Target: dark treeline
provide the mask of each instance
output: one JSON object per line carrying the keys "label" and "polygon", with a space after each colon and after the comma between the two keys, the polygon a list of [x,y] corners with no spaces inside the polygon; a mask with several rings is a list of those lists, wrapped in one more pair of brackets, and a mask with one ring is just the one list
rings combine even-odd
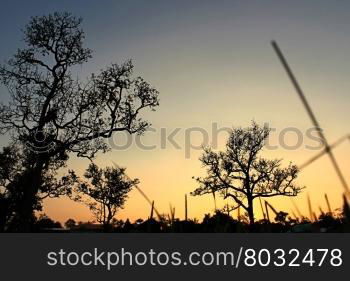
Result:
{"label": "dark treeline", "polygon": [[[124,221],[114,219],[108,232],[117,233],[194,233],[198,232],[205,233],[264,233],[268,232],[279,233],[293,232],[298,233],[313,232],[332,233],[350,232],[350,215],[348,211],[344,210],[337,214],[333,213],[323,213],[313,222],[306,217],[294,219],[284,212],[279,212],[275,217],[273,222],[263,219],[255,222],[253,225],[249,223],[249,219],[245,216],[241,216],[239,220],[235,219],[231,216],[220,211],[216,211],[213,215],[208,214],[204,216],[203,220],[200,222],[196,220],[187,220],[172,219],[166,216],[155,219],[154,218],[145,220],[139,219],[132,223],[128,220]],[[67,220],[64,227],[45,216],[41,216],[35,223],[34,228],[36,232],[105,232],[103,225],[92,222],[76,222],[72,219]]]}

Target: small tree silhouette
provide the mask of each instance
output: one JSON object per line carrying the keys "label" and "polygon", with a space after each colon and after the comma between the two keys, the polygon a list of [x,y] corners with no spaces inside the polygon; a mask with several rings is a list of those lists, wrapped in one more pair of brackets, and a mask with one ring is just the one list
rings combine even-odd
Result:
{"label": "small tree silhouette", "polygon": [[60,222],[56,222],[54,221],[45,214],[40,214],[36,221],[34,226],[36,230],[37,231],[41,232],[42,231],[46,231],[53,228],[62,228],[62,224],[61,226]]}
{"label": "small tree silhouette", "polygon": [[214,152],[209,148],[205,148],[200,160],[207,171],[207,176],[203,178],[199,177],[195,179],[199,184],[198,188],[192,192],[193,196],[219,192],[223,199],[232,198],[234,203],[234,208],[242,207],[247,211],[251,225],[254,223],[254,210],[253,203],[254,199],[261,197],[288,196],[296,196],[302,189],[294,183],[299,171],[296,166],[291,164],[285,169],[280,168],[281,160],[269,160],[258,157],[259,152],[263,149],[264,141],[268,138],[270,130],[266,127],[261,127],[253,121],[252,126],[246,129],[236,128],[232,130],[226,145],[226,151],[222,152]]}
{"label": "small tree silhouette", "polygon": [[64,224],[67,229],[72,229],[76,226],[76,222],[75,220],[70,218],[71,219],[69,219],[64,223],[66,224]]}
{"label": "small tree silhouette", "polygon": [[112,220],[119,209],[123,207],[128,195],[127,195],[132,188],[139,183],[139,179],[129,179],[125,173],[126,168],[112,167],[106,167],[105,169],[101,169],[96,165],[91,163],[83,176],[88,180],[88,182],[84,182],[78,185],[77,191],[78,195],[75,199],[83,202],[87,204],[94,214],[98,222],[102,223],[106,232],[110,230]]}

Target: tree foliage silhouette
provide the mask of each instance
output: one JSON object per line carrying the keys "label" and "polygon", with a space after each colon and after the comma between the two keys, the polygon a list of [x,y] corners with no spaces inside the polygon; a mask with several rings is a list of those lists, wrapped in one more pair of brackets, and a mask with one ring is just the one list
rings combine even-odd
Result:
{"label": "tree foliage silhouette", "polygon": [[191,195],[197,195],[210,194],[218,192],[224,199],[231,198],[234,203],[233,208],[243,207],[247,211],[251,225],[254,223],[254,207],[253,203],[254,199],[261,197],[288,196],[296,196],[302,189],[294,183],[299,171],[296,166],[291,164],[286,168],[280,168],[281,160],[269,160],[259,157],[259,153],[263,148],[265,140],[268,138],[270,130],[266,127],[261,127],[253,121],[252,126],[246,129],[240,128],[236,128],[232,130],[226,145],[226,150],[222,152],[214,152],[209,148],[205,148],[200,160],[207,171],[207,176],[195,178],[200,185]]}
{"label": "tree foliage silhouette", "polygon": [[50,229],[61,229],[62,227],[63,226],[59,223],[61,222],[56,222],[54,221],[45,214],[41,214],[35,223],[35,230],[40,232],[49,230]]}
{"label": "tree foliage silhouette", "polygon": [[0,104],[0,134],[10,133],[13,141],[24,149],[29,148],[27,156],[31,161],[25,174],[30,175],[23,189],[23,199],[20,207],[17,211],[22,231],[28,231],[28,221],[37,203],[37,194],[43,189],[43,175],[47,169],[58,169],[65,166],[69,153],[74,153],[79,157],[93,158],[98,151],[106,152],[108,148],[106,141],[115,132],[125,131],[131,133],[141,134],[148,128],[149,123],[140,117],[141,111],[146,108],[153,110],[158,104],[158,91],[140,77],[133,77],[133,65],[130,60],[120,65],[112,64],[97,74],[93,74],[84,82],[75,78],[77,74],[77,67],[88,61],[92,55],[92,51],[84,46],[85,35],[81,27],[82,20],[68,13],[56,13],[45,16],[33,17],[24,30],[24,41],[27,47],[19,50],[5,65],[0,66],[0,80],[8,89],[11,95],[11,101],[7,104]]}
{"label": "tree foliage silhouette", "polygon": [[75,220],[70,218],[70,219],[67,220],[64,224],[67,229],[72,229],[76,226],[76,222]]}
{"label": "tree foliage silhouette", "polygon": [[[33,161],[28,155],[28,150],[21,151],[17,146],[13,145],[4,147],[0,155],[0,231],[16,231],[18,228],[20,223],[17,216],[17,213],[22,206],[27,182],[30,181],[31,174],[28,172]],[[54,198],[63,195],[70,195],[71,191],[70,187],[76,182],[77,178],[73,171],[69,171],[69,173],[61,177],[58,177],[57,170],[51,167],[45,170],[42,175],[43,181],[40,191],[36,195],[36,204],[33,209],[37,211],[42,210],[41,201],[46,198]],[[31,214],[30,222],[34,223],[35,219],[33,211]]]}
{"label": "tree foliage silhouette", "polygon": [[118,210],[123,207],[125,202],[128,197],[128,193],[132,190],[133,187],[139,183],[139,179],[129,179],[125,172],[126,168],[114,167],[107,167],[103,169],[99,168],[96,164],[91,163],[83,176],[89,181],[80,183],[76,189],[77,195],[76,200],[84,202],[87,204],[94,214],[98,222],[103,224],[105,231],[110,230],[112,220],[115,216]]}

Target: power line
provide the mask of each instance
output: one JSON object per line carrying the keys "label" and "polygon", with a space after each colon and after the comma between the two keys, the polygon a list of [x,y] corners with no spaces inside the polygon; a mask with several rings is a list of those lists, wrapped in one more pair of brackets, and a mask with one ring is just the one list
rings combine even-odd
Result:
{"label": "power line", "polygon": [[[277,55],[281,63],[284,68],[303,104],[313,124],[317,128],[321,128],[308,102],[305,95],[295,77],[284,56],[282,52],[276,42],[272,40],[271,44]],[[350,192],[346,181],[341,171],[334,155],[322,130],[318,130],[319,137],[321,138],[325,146],[325,150],[328,154],[336,172],[346,192]]]}

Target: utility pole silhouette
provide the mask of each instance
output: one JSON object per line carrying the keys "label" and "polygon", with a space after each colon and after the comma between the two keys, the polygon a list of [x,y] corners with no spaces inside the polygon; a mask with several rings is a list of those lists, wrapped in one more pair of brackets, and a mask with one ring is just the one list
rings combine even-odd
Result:
{"label": "utility pole silhouette", "polygon": [[188,207],[187,198],[187,194],[185,194],[185,221],[189,220],[188,219]]}

